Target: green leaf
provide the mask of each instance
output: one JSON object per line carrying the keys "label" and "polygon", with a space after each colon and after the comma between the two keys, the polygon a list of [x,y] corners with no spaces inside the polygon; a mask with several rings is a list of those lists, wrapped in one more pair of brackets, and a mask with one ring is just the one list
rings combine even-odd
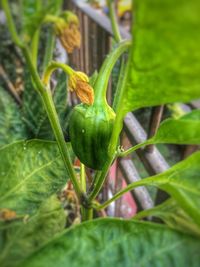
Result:
{"label": "green leaf", "polygon": [[29,218],[27,222],[23,222],[22,220],[8,223],[9,222],[2,222],[0,225],[0,237],[2,246],[0,246],[1,250],[0,259],[0,265],[6,267],[12,267],[16,266],[33,253],[43,246],[47,242],[52,239],[55,235],[59,233],[64,229],[66,222],[66,217],[63,209],[60,202],[54,194],[49,199],[45,200],[45,201],[37,211],[35,215]]}
{"label": "green leaf", "polygon": [[177,119],[171,118],[164,120],[160,125],[155,135],[151,138],[143,142],[132,147],[126,151],[122,152],[122,156],[124,156],[136,150],[137,149],[149,144],[157,144],[161,143],[176,144],[188,144],[199,145],[200,143],[200,110],[195,110]]}
{"label": "green leaf", "polygon": [[169,193],[176,201],[180,206],[191,218],[199,227],[200,225],[200,209],[199,211],[200,203],[200,181],[199,177],[200,171],[200,152],[196,152],[186,159],[178,163],[166,171],[162,173],[142,180],[142,181],[131,184],[129,187],[134,188],[137,186],[146,185],[150,185],[158,187],[163,190]]}
{"label": "green leaf", "polygon": [[[26,88],[24,93],[23,102],[23,113],[25,122],[29,132],[29,138],[36,138],[43,139],[54,140],[54,135],[49,121],[41,99],[38,93],[34,89],[31,81],[29,76],[27,74],[26,79]],[[53,97],[57,112],[58,113],[61,125],[64,131],[66,130],[66,124],[68,112],[67,105],[67,95],[66,74],[60,73],[58,76],[57,81],[58,81],[54,91]]]}
{"label": "green leaf", "polygon": [[18,142],[2,147],[0,150],[1,165],[0,166],[0,208],[7,208],[16,211],[17,215],[33,214],[44,200],[61,189],[67,181],[67,174],[56,143],[37,140],[33,140],[29,141],[24,141]]}
{"label": "green leaf", "polygon": [[54,15],[58,13],[62,5],[63,0],[55,0],[57,1],[51,0],[36,0],[38,1],[32,0],[22,0],[21,6],[22,26],[22,31],[26,36],[33,37],[33,36],[35,32],[41,24],[44,18],[47,14],[51,14]]}
{"label": "green leaf", "polygon": [[182,144],[200,144],[200,110],[196,110],[194,111],[189,113],[183,116],[178,119],[168,119],[161,123],[161,124],[156,134],[148,143],[161,143]]}
{"label": "green leaf", "polygon": [[90,267],[97,266],[112,267],[110,266],[120,267],[124,266],[131,267],[159,267],[163,266],[170,267],[180,267],[189,266],[198,267],[200,260],[200,241],[188,235],[182,234],[162,226],[156,224],[132,221],[124,221],[117,219],[101,219],[81,224],[76,227],[71,229],[61,236],[55,239],[45,247],[31,257],[21,266],[26,267],[42,267],[46,266],[51,267],[58,267],[69,266],[73,267],[86,266]]}
{"label": "green leaf", "polygon": [[167,225],[171,228],[178,230],[182,232],[194,235],[196,237],[200,237],[200,229],[185,212],[184,210],[180,208],[180,207],[174,199],[170,198],[166,200],[166,201],[159,205],[147,210],[144,210],[138,213],[134,216],[134,219],[139,219],[147,217],[153,217],[151,216],[161,219]]}
{"label": "green leaf", "polygon": [[147,0],[143,1],[138,0],[134,1],[135,6],[134,10],[133,33],[133,42],[131,50],[127,85],[122,107],[124,114],[129,111],[135,110],[142,107],[153,106],[166,103],[179,102],[186,102],[200,97],[200,92],[199,88],[200,80],[200,51],[199,47],[200,39],[199,31],[200,25],[200,18],[199,14],[200,4],[200,0],[179,0],[175,1],[171,0]]}
{"label": "green leaf", "polygon": [[26,138],[26,133],[25,126],[21,118],[21,116],[19,108],[10,95],[1,87],[0,88],[0,146],[16,141],[21,139],[21,140]]}

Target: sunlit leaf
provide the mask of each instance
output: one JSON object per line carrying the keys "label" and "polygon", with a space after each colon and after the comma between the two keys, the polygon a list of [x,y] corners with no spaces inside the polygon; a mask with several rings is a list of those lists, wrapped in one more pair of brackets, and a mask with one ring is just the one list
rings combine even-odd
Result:
{"label": "sunlit leaf", "polygon": [[161,143],[182,144],[200,144],[200,110],[197,110],[185,115],[178,119],[168,119],[163,122],[160,126],[155,136],[151,139],[150,143]]}
{"label": "sunlit leaf", "polygon": [[147,0],[143,1],[137,0],[134,3],[133,37],[133,43],[130,57],[128,79],[125,96],[123,102],[123,113],[143,107],[175,102],[186,102],[193,99],[200,98],[200,48],[199,50],[200,37],[199,33],[200,23],[199,8],[200,10],[200,1],[196,0],[179,0],[175,1],[171,0]]}

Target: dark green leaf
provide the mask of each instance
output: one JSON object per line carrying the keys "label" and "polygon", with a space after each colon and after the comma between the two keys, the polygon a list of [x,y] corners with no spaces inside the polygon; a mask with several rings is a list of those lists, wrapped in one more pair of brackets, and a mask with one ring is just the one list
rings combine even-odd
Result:
{"label": "dark green leaf", "polygon": [[183,209],[181,209],[174,199],[170,198],[166,200],[166,201],[159,205],[152,208],[153,209],[144,210],[138,213],[134,217],[134,219],[140,219],[146,217],[156,217],[160,219],[171,228],[187,233],[200,237],[200,229],[185,212]]}
{"label": "dark green leaf", "polygon": [[25,259],[31,254],[43,246],[47,242],[52,239],[55,235],[63,230],[65,226],[66,222],[66,217],[64,211],[61,206],[60,202],[55,195],[53,195],[43,203],[37,211],[35,215],[30,218],[25,222],[22,221],[22,219],[18,221],[14,221],[10,223],[6,222],[0,224],[0,237],[2,245],[0,246],[1,250],[0,259],[0,265],[6,267],[12,267],[16,266]]}
{"label": "dark green leaf", "polygon": [[67,181],[67,174],[56,143],[37,140],[33,140],[31,141],[24,141],[18,142],[5,146],[0,149],[0,156],[1,160],[0,171],[0,209],[5,208],[13,210],[17,212],[17,215],[33,214],[44,200],[61,189]]}
{"label": "dark green leaf", "polygon": [[26,133],[25,126],[21,118],[21,116],[19,108],[10,95],[1,87],[0,88],[0,146],[13,142],[17,140],[21,140],[26,138]]}
{"label": "dark green leaf", "polygon": [[143,107],[175,102],[186,102],[193,99],[200,98],[200,48],[199,50],[200,36],[199,32],[200,24],[200,15],[199,17],[200,4],[200,0],[179,0],[175,1],[171,0],[148,0],[142,1],[135,1],[133,28],[133,43],[130,57],[128,79],[126,91],[123,103],[123,113]]}
{"label": "dark green leaf", "polygon": [[159,267],[163,266],[168,267],[186,267],[190,266],[195,267],[199,267],[200,257],[199,251],[200,249],[200,241],[190,236],[173,231],[163,226],[150,223],[143,223],[132,221],[124,221],[117,219],[102,219],[79,225],[57,238],[26,261],[21,267],[42,267],[46,266],[51,267],[61,267],[65,266],[78,267],[83,266],[94,267],[92,266],[101,267],[99,266],[109,267],[113,266],[118,267]]}

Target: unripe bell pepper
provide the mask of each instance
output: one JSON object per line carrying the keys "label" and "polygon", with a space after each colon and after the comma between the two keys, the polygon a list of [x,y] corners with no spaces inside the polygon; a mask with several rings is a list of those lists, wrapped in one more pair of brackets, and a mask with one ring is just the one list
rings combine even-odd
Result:
{"label": "unripe bell pepper", "polygon": [[84,164],[88,167],[97,170],[101,170],[104,164],[108,158],[108,149],[109,143],[111,136],[114,122],[115,118],[115,114],[111,107],[106,103],[99,105],[92,104],[94,105],[81,104],[76,106],[73,110],[70,118],[69,127],[69,131],[72,147],[76,155],[80,160]]}
{"label": "unripe bell pepper", "polygon": [[[116,46],[105,60],[96,79],[92,85],[94,86],[94,95],[87,83],[88,81],[83,74],[77,73],[71,79],[70,85],[75,88],[74,90],[82,102],[84,99],[84,104],[77,105],[73,110],[71,116],[69,123],[69,133],[73,150],[82,163],[91,168],[97,170],[102,170],[103,167],[107,160],[109,160],[111,155],[110,148],[110,141],[113,129],[115,118],[115,114],[111,107],[108,104],[106,98],[106,92],[111,72],[117,60],[129,47],[131,43],[130,41],[123,41]],[[80,78],[82,81],[80,85],[78,81]]]}

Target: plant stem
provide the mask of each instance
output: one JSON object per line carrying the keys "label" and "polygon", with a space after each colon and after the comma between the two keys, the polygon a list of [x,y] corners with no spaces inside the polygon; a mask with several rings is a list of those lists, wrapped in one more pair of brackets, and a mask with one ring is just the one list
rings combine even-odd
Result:
{"label": "plant stem", "polygon": [[108,55],[101,68],[98,76],[94,85],[95,89],[95,103],[97,104],[99,103],[100,104],[103,102],[101,101],[106,101],[106,95],[107,87],[110,75],[113,68],[116,62],[123,53],[130,47],[131,43],[131,41],[127,40],[119,43],[109,55]]}
{"label": "plant stem", "polygon": [[[107,102],[106,99],[106,92],[109,79],[112,70],[116,62],[121,55],[123,53],[130,47],[131,43],[131,42],[126,40],[118,44],[116,48],[111,52],[104,62],[101,68],[97,79],[94,86],[95,88],[95,99],[94,103],[97,104],[101,105],[102,101]],[[91,187],[89,191],[88,201],[91,202],[98,194],[102,187],[107,175],[109,168],[113,161],[116,156],[116,154],[115,150],[113,150],[103,168],[103,169],[100,174],[98,174]]]}
{"label": "plant stem", "polygon": [[120,67],[119,74],[118,78],[117,85],[115,93],[113,102],[112,107],[115,112],[116,112],[116,109],[118,105],[119,97],[121,89],[122,82],[123,82],[125,67],[126,67],[126,63],[124,55],[123,55],[121,60],[120,63],[121,64]]}
{"label": "plant stem", "polygon": [[72,164],[70,158],[69,152],[66,145],[62,130],[59,122],[59,118],[58,118],[54,103],[53,102],[52,95],[50,89],[46,89],[48,90],[43,91],[41,96],[49,119],[55,136],[58,144],[59,149],[61,154],[66,168],[69,176],[72,181],[74,189],[79,199],[82,194],[82,190],[81,190]]}
{"label": "plant stem", "polygon": [[126,91],[126,85],[128,73],[128,70],[130,66],[130,61],[127,62],[126,68],[124,72],[124,76],[121,85],[121,89],[118,93],[118,99],[116,107],[116,117],[112,134],[109,147],[108,149],[109,155],[113,155],[115,152],[119,137],[119,135],[123,126],[123,118],[124,114],[121,112],[121,108],[123,104],[123,98]]}
{"label": "plant stem", "polygon": [[115,1],[109,0],[107,0],[107,5],[109,9],[109,15],[110,19],[113,32],[114,37],[116,41],[116,42],[120,42],[122,40],[119,29],[118,25],[117,18],[115,11]]}
{"label": "plant stem", "polygon": [[11,37],[14,43],[19,47],[23,47],[23,43],[18,36],[15,26],[13,22],[12,17],[9,6],[7,0],[2,0],[2,6],[4,10],[6,16],[7,22],[9,28],[10,34],[11,32]]}
{"label": "plant stem", "polygon": [[125,157],[131,153],[142,147],[152,143],[152,139],[148,139],[150,140],[147,140],[130,148],[125,151],[119,153],[118,156],[121,157]]}
{"label": "plant stem", "polygon": [[54,71],[59,68],[60,68],[69,75],[73,74],[74,70],[69,66],[66,64],[53,61],[48,65],[48,66],[44,72],[43,77],[43,82],[46,86],[48,84],[51,76],[53,72]]}
{"label": "plant stem", "polygon": [[94,205],[94,208],[97,210],[103,209],[105,208],[111,203],[119,198],[124,194],[130,191],[139,186],[142,186],[150,183],[151,179],[152,178],[146,178],[146,179],[135,182],[130,184],[125,188],[121,190],[113,196],[113,197],[102,204],[100,205]]}
{"label": "plant stem", "polygon": [[82,221],[86,221],[94,219],[93,218],[93,208],[88,208],[90,209],[83,208],[83,205],[82,207]]}
{"label": "plant stem", "polygon": [[92,186],[91,188],[92,188],[91,192],[88,197],[88,201],[89,203],[93,201],[96,197],[100,191],[106,178],[109,168],[113,161],[116,155],[114,153],[114,156],[109,158],[105,164],[102,171],[99,174],[95,180],[95,182]]}
{"label": "plant stem", "polygon": [[48,32],[47,40],[45,50],[45,55],[44,57],[42,71],[44,71],[45,70],[48,64],[52,59],[55,43],[55,35],[54,35],[52,27],[51,27]]}
{"label": "plant stem", "polygon": [[[37,69],[38,53],[38,49],[40,34],[40,27],[38,27],[38,28],[35,32],[32,39],[31,47],[32,59],[33,64]],[[36,2],[36,12],[39,12],[41,7],[41,2],[42,1],[38,0]]]}
{"label": "plant stem", "polygon": [[83,192],[81,191],[79,183],[78,183],[76,175],[72,165],[69,152],[67,148],[62,130],[60,125],[59,120],[52,97],[51,92],[49,88],[44,86],[34,65],[32,61],[30,53],[28,49],[20,40],[17,34],[10,10],[7,0],[2,0],[2,5],[4,9],[7,19],[8,27],[10,31],[12,38],[16,45],[20,47],[26,60],[28,66],[30,70],[31,75],[37,90],[40,95],[42,99],[53,131],[62,157],[69,176],[73,184],[75,192],[76,192],[78,197],[80,198]]}
{"label": "plant stem", "polygon": [[83,192],[86,192],[86,181],[85,168],[84,164],[81,163],[80,174],[80,178],[81,188]]}
{"label": "plant stem", "polygon": [[37,29],[35,33],[34,34],[31,45],[32,61],[34,66],[37,68],[37,64],[38,52],[39,36],[40,36],[40,29]]}

